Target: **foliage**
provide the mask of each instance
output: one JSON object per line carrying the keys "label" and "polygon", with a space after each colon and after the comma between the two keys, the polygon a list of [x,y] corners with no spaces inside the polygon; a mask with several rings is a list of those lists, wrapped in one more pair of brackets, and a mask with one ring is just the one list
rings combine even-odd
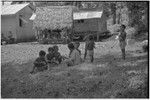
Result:
{"label": "foliage", "polygon": [[131,26],[140,25],[142,22],[143,24],[142,17],[143,16],[147,15],[147,9],[148,11],[147,7],[148,9],[148,3],[146,2],[127,2],[127,6],[129,11],[130,23]]}

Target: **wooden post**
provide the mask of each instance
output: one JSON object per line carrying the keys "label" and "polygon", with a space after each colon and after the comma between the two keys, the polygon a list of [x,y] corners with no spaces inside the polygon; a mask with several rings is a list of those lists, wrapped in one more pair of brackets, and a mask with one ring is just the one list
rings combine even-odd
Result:
{"label": "wooden post", "polygon": [[101,19],[98,19],[97,24],[98,28],[97,26],[97,43],[99,40],[99,27],[100,29],[99,20]]}
{"label": "wooden post", "polygon": [[5,1],[2,0],[2,5],[4,5]]}
{"label": "wooden post", "polygon": [[70,37],[72,42],[73,40],[73,38],[72,38],[74,34],[74,23],[73,12],[73,8],[72,10],[72,32]]}

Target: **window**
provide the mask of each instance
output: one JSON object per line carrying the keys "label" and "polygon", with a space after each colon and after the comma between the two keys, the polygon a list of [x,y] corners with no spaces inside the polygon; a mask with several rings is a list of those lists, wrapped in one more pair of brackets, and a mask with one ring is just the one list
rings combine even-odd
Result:
{"label": "window", "polygon": [[84,23],[84,20],[78,20],[78,23]]}
{"label": "window", "polygon": [[22,16],[23,15],[19,15],[19,26],[22,27],[23,26],[23,22],[21,18]]}
{"label": "window", "polygon": [[19,26],[22,27],[23,26],[23,22],[19,17]]}

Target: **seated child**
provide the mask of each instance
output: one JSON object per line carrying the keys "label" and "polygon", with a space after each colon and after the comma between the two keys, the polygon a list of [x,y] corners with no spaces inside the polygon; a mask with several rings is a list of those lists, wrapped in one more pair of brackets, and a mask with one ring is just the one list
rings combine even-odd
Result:
{"label": "seated child", "polygon": [[76,48],[80,53],[81,56],[81,50],[79,50],[80,42],[77,41],[75,42],[74,43],[75,50]]}
{"label": "seated child", "polygon": [[48,55],[47,53],[46,58],[48,63],[52,63],[53,62],[54,54],[54,48],[53,47],[49,47],[48,50]]}
{"label": "seated child", "polygon": [[68,47],[70,51],[69,58],[67,62],[68,67],[69,66],[72,66],[77,65],[81,63],[81,57],[80,52],[76,49],[75,48],[73,43],[69,43],[71,44],[68,44]]}
{"label": "seated child", "polygon": [[47,68],[47,63],[45,58],[46,52],[42,50],[39,52],[39,57],[35,60],[33,68],[34,69],[30,72],[31,74],[35,72],[35,69],[37,69],[37,71],[42,71],[47,70],[48,66]]}
{"label": "seated child", "polygon": [[62,61],[62,57],[60,53],[58,52],[59,50],[58,46],[54,45],[56,46],[53,46],[54,51],[53,55],[54,53],[54,60],[57,64],[58,61],[59,65]]}

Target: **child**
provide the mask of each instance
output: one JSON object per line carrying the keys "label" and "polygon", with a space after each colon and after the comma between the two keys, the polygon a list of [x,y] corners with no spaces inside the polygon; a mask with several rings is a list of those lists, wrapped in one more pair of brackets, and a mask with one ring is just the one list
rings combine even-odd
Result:
{"label": "child", "polygon": [[90,61],[93,62],[94,60],[94,53],[95,43],[93,37],[94,36],[89,36],[89,41],[87,41],[85,49],[87,50],[87,53],[90,58]]}
{"label": "child", "polygon": [[127,43],[126,42],[126,34],[125,30],[126,26],[125,25],[121,25],[120,28],[119,40],[119,44],[122,52],[122,57],[125,61],[125,48]]}
{"label": "child", "polygon": [[72,66],[77,65],[81,63],[81,57],[80,52],[76,49],[75,48],[73,43],[69,43],[71,44],[68,44],[68,47],[70,51],[69,58],[67,62],[68,67],[69,66]]}
{"label": "child", "polygon": [[59,50],[58,46],[54,45],[56,46],[53,46],[54,51],[53,55],[54,53],[54,59],[57,63],[58,60],[59,65],[62,61],[62,57],[60,53],[58,52]]}
{"label": "child", "polygon": [[87,51],[86,46],[89,40],[89,35],[87,35],[87,37],[86,35],[84,39],[85,41],[85,47],[84,60],[85,60],[87,55]]}
{"label": "child", "polygon": [[34,73],[36,67],[37,71],[42,71],[47,70],[47,63],[45,58],[46,52],[42,50],[39,52],[39,57],[35,60],[33,68],[34,69],[30,72],[31,74]]}
{"label": "child", "polygon": [[75,49],[79,51],[79,52],[81,56],[81,50],[79,50],[80,42],[76,41],[75,43],[74,41],[74,45]]}
{"label": "child", "polygon": [[46,58],[48,63],[52,63],[52,61],[54,57],[54,48],[53,47],[49,47],[48,50],[48,55],[47,53]]}

